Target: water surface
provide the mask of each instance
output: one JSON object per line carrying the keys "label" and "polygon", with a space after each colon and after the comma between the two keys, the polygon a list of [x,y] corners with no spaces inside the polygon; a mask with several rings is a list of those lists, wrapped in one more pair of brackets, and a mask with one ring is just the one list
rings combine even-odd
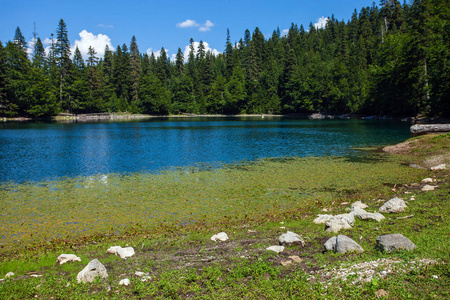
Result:
{"label": "water surface", "polygon": [[314,120],[290,118],[248,118],[178,118],[152,119],[130,122],[62,123],[8,123],[0,124],[0,182],[8,181],[19,182],[49,180],[65,177],[88,176],[97,174],[143,172],[156,172],[176,167],[183,167],[197,165],[217,167],[227,163],[236,163],[270,157],[341,156],[357,156],[361,154],[356,148],[393,144],[404,140],[409,137],[409,123],[396,121],[376,120]]}

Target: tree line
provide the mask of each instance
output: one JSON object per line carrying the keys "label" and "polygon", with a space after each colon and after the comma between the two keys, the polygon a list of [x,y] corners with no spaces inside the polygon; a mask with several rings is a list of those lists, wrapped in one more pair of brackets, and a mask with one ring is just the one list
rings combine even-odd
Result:
{"label": "tree line", "polygon": [[232,42],[228,31],[223,54],[215,55],[205,49],[204,43],[200,41],[196,50],[192,38],[187,61],[180,47],[173,62],[162,47],[159,56],[140,53],[135,35],[128,44],[118,45],[115,51],[106,46],[103,57],[99,58],[95,49],[90,47],[86,61],[77,47],[72,55],[66,23],[61,19],[52,40],[49,51],[45,51],[42,41],[36,38],[31,56],[27,52],[27,43],[20,29],[16,29],[14,39],[4,45],[0,40],[0,115],[8,117],[20,116],[47,117],[60,113],[129,112],[161,115],[182,113],[205,114],[283,114],[317,112],[402,116],[450,116],[450,66],[449,62],[450,6],[448,0],[417,0],[410,4],[392,0],[382,0],[379,4],[353,11],[350,21],[340,21],[331,16],[324,28],[315,28],[311,22],[307,29],[292,23],[287,34],[282,35],[278,28],[269,39],[256,27],[252,33],[247,29],[239,42]]}

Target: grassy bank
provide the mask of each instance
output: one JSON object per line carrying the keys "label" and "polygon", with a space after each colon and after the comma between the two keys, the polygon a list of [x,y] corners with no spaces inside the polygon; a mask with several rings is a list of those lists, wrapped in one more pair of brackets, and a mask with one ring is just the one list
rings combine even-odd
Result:
{"label": "grassy bank", "polygon": [[[71,179],[37,184],[3,185],[0,191],[1,229],[2,233],[1,246],[0,279],[10,270],[16,275],[0,283],[1,299],[28,298],[126,298],[263,298],[270,299],[293,298],[374,298],[384,290],[388,299],[425,298],[448,298],[449,272],[448,268],[449,198],[448,171],[433,171],[410,167],[410,162],[423,167],[436,163],[448,162],[450,134],[412,139],[412,146],[396,155],[372,151],[364,159],[332,158],[310,158],[270,159],[216,170],[182,169],[157,175],[137,174],[124,176],[114,175]],[[343,213],[350,203],[360,200],[369,205],[368,211],[377,210],[385,200],[398,196],[408,200],[414,194],[416,199],[408,202],[408,209],[404,213],[388,215],[381,222],[356,220],[354,228],[339,232],[356,240],[366,251],[360,254],[339,254],[323,253],[323,243],[334,234],[324,231],[324,226],[311,222],[325,208],[329,214]],[[376,236],[389,233],[401,233],[418,245],[415,251],[386,254],[374,249]],[[75,279],[78,272],[95,257],[107,267],[109,277],[91,284],[78,284]],[[307,243],[304,248],[293,246],[278,254],[264,249],[277,244],[277,237],[287,230],[301,234]],[[105,253],[111,245],[133,246],[137,254],[126,260]],[[60,253],[76,253],[83,261],[59,266],[54,263]],[[439,189],[429,192],[421,192],[421,179],[434,176]],[[220,231],[226,231],[231,239],[225,242],[213,242],[208,238]],[[132,274],[136,271],[148,272],[152,279],[144,282]],[[131,278],[131,286],[118,286],[122,278]]]}

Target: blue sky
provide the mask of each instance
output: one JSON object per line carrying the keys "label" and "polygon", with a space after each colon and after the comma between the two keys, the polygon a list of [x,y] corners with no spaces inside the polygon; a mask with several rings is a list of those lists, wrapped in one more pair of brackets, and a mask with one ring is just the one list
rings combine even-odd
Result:
{"label": "blue sky", "polygon": [[289,0],[267,1],[234,0],[186,1],[164,0],[155,1],[83,0],[74,1],[56,0],[0,0],[0,40],[4,44],[13,38],[18,25],[28,42],[32,39],[34,23],[39,37],[44,41],[54,33],[61,18],[66,22],[72,47],[78,46],[84,54],[91,44],[101,56],[107,43],[114,49],[125,42],[129,46],[132,36],[136,36],[140,52],[156,52],[164,47],[170,56],[174,55],[180,47],[184,53],[191,37],[197,42],[203,40],[213,51],[224,52],[227,28],[229,28],[232,42],[238,42],[247,28],[252,32],[257,26],[268,38],[278,26],[282,31],[288,29],[291,23],[302,24],[308,29],[310,22],[316,23],[333,14],[337,20],[348,20],[356,7],[358,13],[362,7],[372,6],[373,0]]}

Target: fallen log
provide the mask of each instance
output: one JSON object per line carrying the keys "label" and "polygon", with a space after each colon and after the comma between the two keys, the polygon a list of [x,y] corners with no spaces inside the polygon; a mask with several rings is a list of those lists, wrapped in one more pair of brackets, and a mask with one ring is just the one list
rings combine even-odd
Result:
{"label": "fallen log", "polygon": [[450,124],[418,124],[411,126],[410,131],[412,135],[413,136],[417,136],[430,133],[443,133],[450,132]]}

